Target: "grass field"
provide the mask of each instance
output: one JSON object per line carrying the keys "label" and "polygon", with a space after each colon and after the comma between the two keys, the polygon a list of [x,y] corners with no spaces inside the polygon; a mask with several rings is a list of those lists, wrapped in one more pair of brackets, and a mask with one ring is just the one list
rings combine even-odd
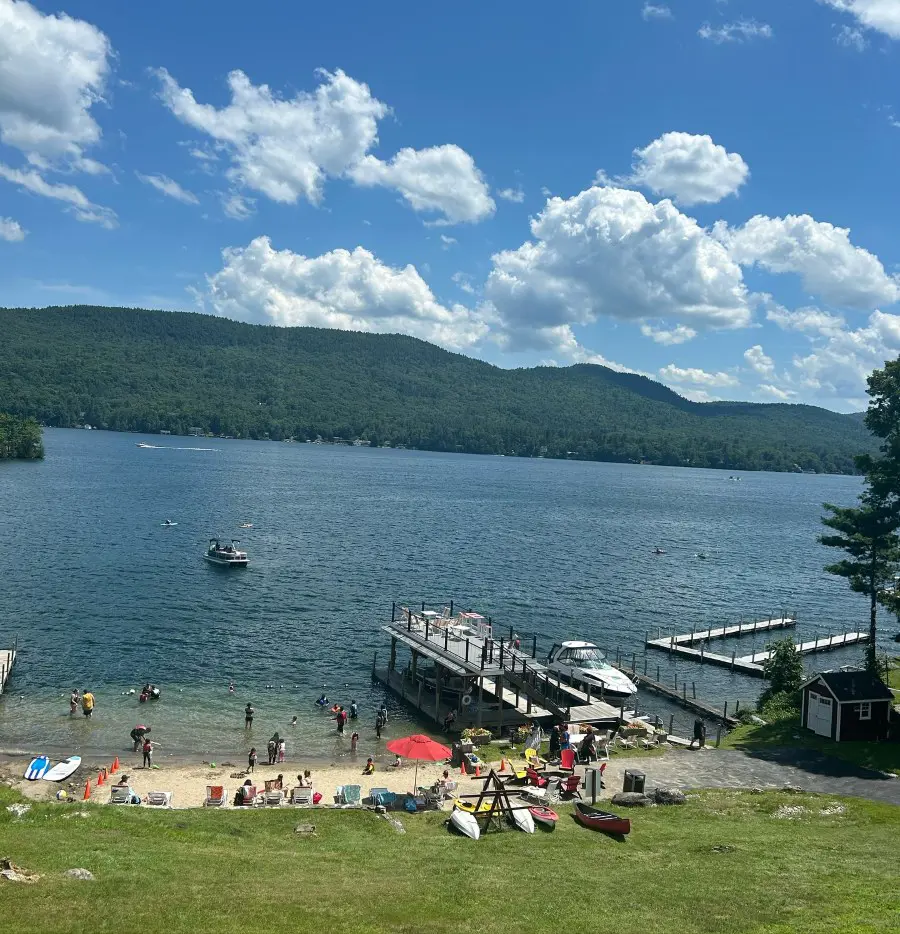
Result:
{"label": "grass field", "polygon": [[[340,811],[164,811],[73,805],[38,805],[18,820],[0,806],[0,854],[44,876],[36,885],[15,884],[0,879],[0,929],[4,932],[213,932],[383,932],[508,934],[521,931],[604,931],[610,934],[720,932],[884,932],[895,929],[899,908],[895,846],[900,832],[900,807],[847,800],[845,814],[821,815],[832,799],[818,796],[721,791],[693,796],[685,807],[632,811],[633,833],[624,843],[578,827],[565,812],[555,833],[530,836],[514,831],[490,834],[477,843],[451,835],[444,827],[445,813],[403,816],[404,836],[372,813]],[[84,883],[62,877],[72,866],[90,869],[97,881]],[[779,806],[808,808],[798,819],[776,819]],[[316,823],[315,838],[293,833],[298,820]],[[0,788],[0,805],[15,800],[12,791]]]}

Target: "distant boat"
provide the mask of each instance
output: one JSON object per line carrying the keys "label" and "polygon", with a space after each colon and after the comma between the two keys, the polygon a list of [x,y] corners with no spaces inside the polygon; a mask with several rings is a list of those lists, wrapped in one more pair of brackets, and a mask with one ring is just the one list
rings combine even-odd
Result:
{"label": "distant boat", "polygon": [[695,558],[703,560],[706,560],[708,556],[707,555],[706,553],[696,553],[694,556]]}
{"label": "distant boat", "polygon": [[208,551],[202,556],[209,562],[220,566],[235,567],[246,567],[248,563],[248,557],[246,553],[237,549],[238,542],[234,539],[230,544],[222,545],[218,539],[212,538],[209,542]]}
{"label": "distant boat", "polygon": [[254,524],[245,522],[245,523],[240,524],[239,528],[244,529],[252,529]]}
{"label": "distant boat", "polygon": [[155,449],[156,446],[143,442],[139,442],[135,444],[138,448],[147,449]]}
{"label": "distant boat", "polygon": [[666,552],[658,547],[654,549],[653,554],[658,555],[664,555],[667,553]]}
{"label": "distant boat", "polygon": [[169,519],[166,519],[161,525],[164,527],[173,527],[178,525],[178,523],[173,521]]}

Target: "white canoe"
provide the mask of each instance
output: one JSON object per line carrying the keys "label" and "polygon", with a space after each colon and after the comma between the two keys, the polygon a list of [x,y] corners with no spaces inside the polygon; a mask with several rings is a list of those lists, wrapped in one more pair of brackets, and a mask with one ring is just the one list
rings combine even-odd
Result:
{"label": "white canoe", "polygon": [[82,761],[80,756],[75,755],[57,764],[42,776],[43,779],[49,781],[61,781],[68,777],[78,769]]}
{"label": "white canoe", "polygon": [[521,830],[527,833],[535,833],[535,825],[533,817],[527,808],[513,809],[511,812],[513,822],[517,829]]}
{"label": "white canoe", "polygon": [[465,811],[454,808],[450,816],[450,824],[457,830],[464,835],[477,841],[480,837],[480,828],[474,815]]}

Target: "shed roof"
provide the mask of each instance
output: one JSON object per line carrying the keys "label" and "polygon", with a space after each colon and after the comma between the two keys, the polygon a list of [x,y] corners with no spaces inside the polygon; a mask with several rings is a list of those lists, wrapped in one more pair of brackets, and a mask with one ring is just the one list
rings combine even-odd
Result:
{"label": "shed roof", "polygon": [[852,671],[833,671],[821,672],[805,683],[802,687],[806,687],[817,680],[822,680],[839,703],[848,703],[864,701],[893,700],[893,693],[878,678],[866,671],[856,670]]}

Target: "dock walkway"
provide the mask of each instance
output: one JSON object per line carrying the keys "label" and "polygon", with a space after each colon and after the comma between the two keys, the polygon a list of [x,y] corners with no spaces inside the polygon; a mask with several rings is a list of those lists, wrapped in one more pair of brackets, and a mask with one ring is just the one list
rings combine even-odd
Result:
{"label": "dock walkway", "polygon": [[17,651],[15,647],[11,649],[0,649],[0,693],[1,695],[4,691],[17,655]]}
{"label": "dock walkway", "polygon": [[768,631],[796,626],[796,617],[785,613],[780,617],[775,617],[767,619],[747,622],[742,621],[735,625],[729,625],[697,631],[693,630],[689,633],[662,637],[660,628],[655,640],[646,639],[646,644],[668,649],[670,644],[681,645],[691,645],[696,642],[704,642],[713,639],[736,637],[752,634],[762,631]]}

